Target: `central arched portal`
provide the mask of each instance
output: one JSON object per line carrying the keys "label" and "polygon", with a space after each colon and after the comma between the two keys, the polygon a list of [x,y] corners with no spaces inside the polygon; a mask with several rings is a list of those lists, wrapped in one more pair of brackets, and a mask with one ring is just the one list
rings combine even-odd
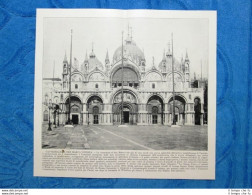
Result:
{"label": "central arched portal", "polygon": [[[120,92],[115,95],[113,101],[113,105],[112,109],[113,113],[113,124],[117,125],[120,124],[121,124],[122,118],[122,114],[124,123],[134,125],[132,124],[137,124],[137,114],[138,110],[136,97],[135,96],[132,92],[128,91],[124,91],[123,94],[123,99],[122,98],[122,93]],[[122,99],[123,101],[123,105],[122,103]]]}

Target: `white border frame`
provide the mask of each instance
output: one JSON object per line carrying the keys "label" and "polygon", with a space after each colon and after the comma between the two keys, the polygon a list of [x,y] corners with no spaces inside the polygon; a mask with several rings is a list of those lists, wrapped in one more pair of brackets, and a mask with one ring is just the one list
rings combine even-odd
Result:
{"label": "white border frame", "polygon": [[[71,177],[114,178],[155,178],[186,179],[215,179],[215,174],[216,126],[216,52],[217,38],[216,40],[217,30],[217,11],[180,11],[158,10],[133,10],[89,9],[37,9],[36,28],[36,43],[35,66],[35,79],[34,102],[34,176],[65,177]],[[41,138],[42,126],[42,115],[40,114],[42,111],[42,80],[43,50],[43,19],[47,17],[103,17],[134,18],[138,17],[147,18],[196,18],[205,18],[209,19],[209,43],[208,88],[208,145],[209,167],[208,171],[200,172],[194,171],[190,171],[187,173],[169,173],[158,175],[155,173],[132,173],[124,174],[116,173],[99,174],[92,172],[57,172],[59,173],[44,171],[42,170],[41,159],[42,150],[41,146],[42,142]]]}

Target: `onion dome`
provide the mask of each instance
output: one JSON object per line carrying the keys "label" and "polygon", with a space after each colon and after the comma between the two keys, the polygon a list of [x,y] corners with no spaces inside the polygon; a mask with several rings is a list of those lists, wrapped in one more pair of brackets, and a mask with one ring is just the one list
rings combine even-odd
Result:
{"label": "onion dome", "polygon": [[89,65],[89,72],[91,72],[93,70],[98,68],[99,70],[103,70],[104,67],[103,66],[101,62],[99,61],[94,52],[92,48],[92,51],[89,56],[89,59],[87,60]]}
{"label": "onion dome", "polygon": [[[161,70],[163,72],[167,72],[172,71],[172,59],[171,59],[172,57],[169,55],[163,55],[162,61],[160,62],[158,66],[159,70]],[[174,70],[176,70],[180,71],[181,67],[181,64],[177,59],[173,58],[174,67]],[[168,50],[167,54],[169,52]]]}
{"label": "onion dome", "polygon": [[[126,40],[125,39],[125,44],[123,46],[124,51],[123,52],[124,58],[125,58],[129,60],[138,65],[141,65],[141,62],[144,61],[145,61],[144,53],[141,50],[136,44],[133,40],[131,35],[131,37],[128,36]],[[121,60],[122,58],[122,46],[121,46],[117,48],[113,56],[113,63],[115,63]]]}

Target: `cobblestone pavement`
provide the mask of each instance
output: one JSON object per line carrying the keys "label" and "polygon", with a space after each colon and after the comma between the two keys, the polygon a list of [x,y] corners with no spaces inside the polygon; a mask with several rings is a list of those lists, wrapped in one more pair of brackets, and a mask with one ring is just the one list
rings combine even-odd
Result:
{"label": "cobblestone pavement", "polygon": [[53,128],[52,132],[47,131],[48,126],[44,124],[42,135],[42,147],[45,148],[87,149],[102,150],[207,150],[207,126],[183,126],[179,128],[174,128],[166,126],[130,126],[126,127],[108,126],[97,125],[89,126],[84,126],[78,125],[73,128],[66,128],[62,126],[57,128]]}

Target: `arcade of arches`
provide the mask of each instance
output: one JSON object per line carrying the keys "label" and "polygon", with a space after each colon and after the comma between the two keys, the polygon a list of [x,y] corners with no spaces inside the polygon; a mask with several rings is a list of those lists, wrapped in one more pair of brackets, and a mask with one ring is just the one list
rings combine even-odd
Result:
{"label": "arcade of arches", "polygon": [[[185,99],[182,96],[176,95],[174,102],[172,96],[168,101],[164,100],[160,95],[154,94],[150,96],[145,104],[139,103],[139,99],[135,93],[128,89],[124,89],[122,98],[121,90],[118,90],[112,98],[111,103],[105,103],[101,97],[97,95],[91,95],[87,100],[87,102],[83,102],[76,96],[71,96],[71,113],[70,117],[73,124],[79,124],[90,125],[94,124],[117,125],[121,123],[122,113],[124,122],[130,125],[170,125],[173,120],[173,105],[175,101],[175,118],[176,124],[183,125],[203,125],[202,113],[202,105],[199,98],[195,98],[193,103],[187,103]],[[63,124],[67,121],[69,106],[69,98],[67,98],[64,104],[61,105],[60,119],[60,123]],[[44,111],[44,119],[46,122],[48,115],[48,111]]]}
{"label": "arcade of arches", "polygon": [[[110,61],[108,50],[103,64],[98,58],[93,49],[89,56],[86,54],[84,62],[80,64],[76,63],[72,65],[65,54],[62,65],[62,79],[48,78],[43,78],[43,117],[46,124],[51,120],[59,120],[60,124],[66,124],[69,116],[73,124],[92,124],[115,125],[120,124],[122,119],[126,123],[134,125],[170,125],[173,120],[173,115],[177,124],[184,125],[203,125],[203,114],[207,117],[207,81],[204,81],[201,86],[196,87],[191,85],[192,78],[191,65],[187,51],[184,58],[179,59],[171,55],[170,49],[165,53],[160,53],[160,57],[159,62],[155,62],[153,57],[152,63],[146,60],[144,53],[137,45],[135,40],[129,36],[124,40],[125,44],[119,46],[114,52],[112,60]],[[173,85],[176,95],[173,101]],[[47,105],[50,99],[54,107]],[[172,61],[174,66],[174,74],[172,74]],[[173,83],[172,75],[174,75],[175,86]],[[69,101],[69,90],[72,95]],[[74,71],[68,71],[70,67]],[[70,72],[72,78],[70,83]],[[174,104],[175,111],[172,110]],[[69,111],[69,102],[71,103]],[[58,110],[55,105],[58,105]]]}

